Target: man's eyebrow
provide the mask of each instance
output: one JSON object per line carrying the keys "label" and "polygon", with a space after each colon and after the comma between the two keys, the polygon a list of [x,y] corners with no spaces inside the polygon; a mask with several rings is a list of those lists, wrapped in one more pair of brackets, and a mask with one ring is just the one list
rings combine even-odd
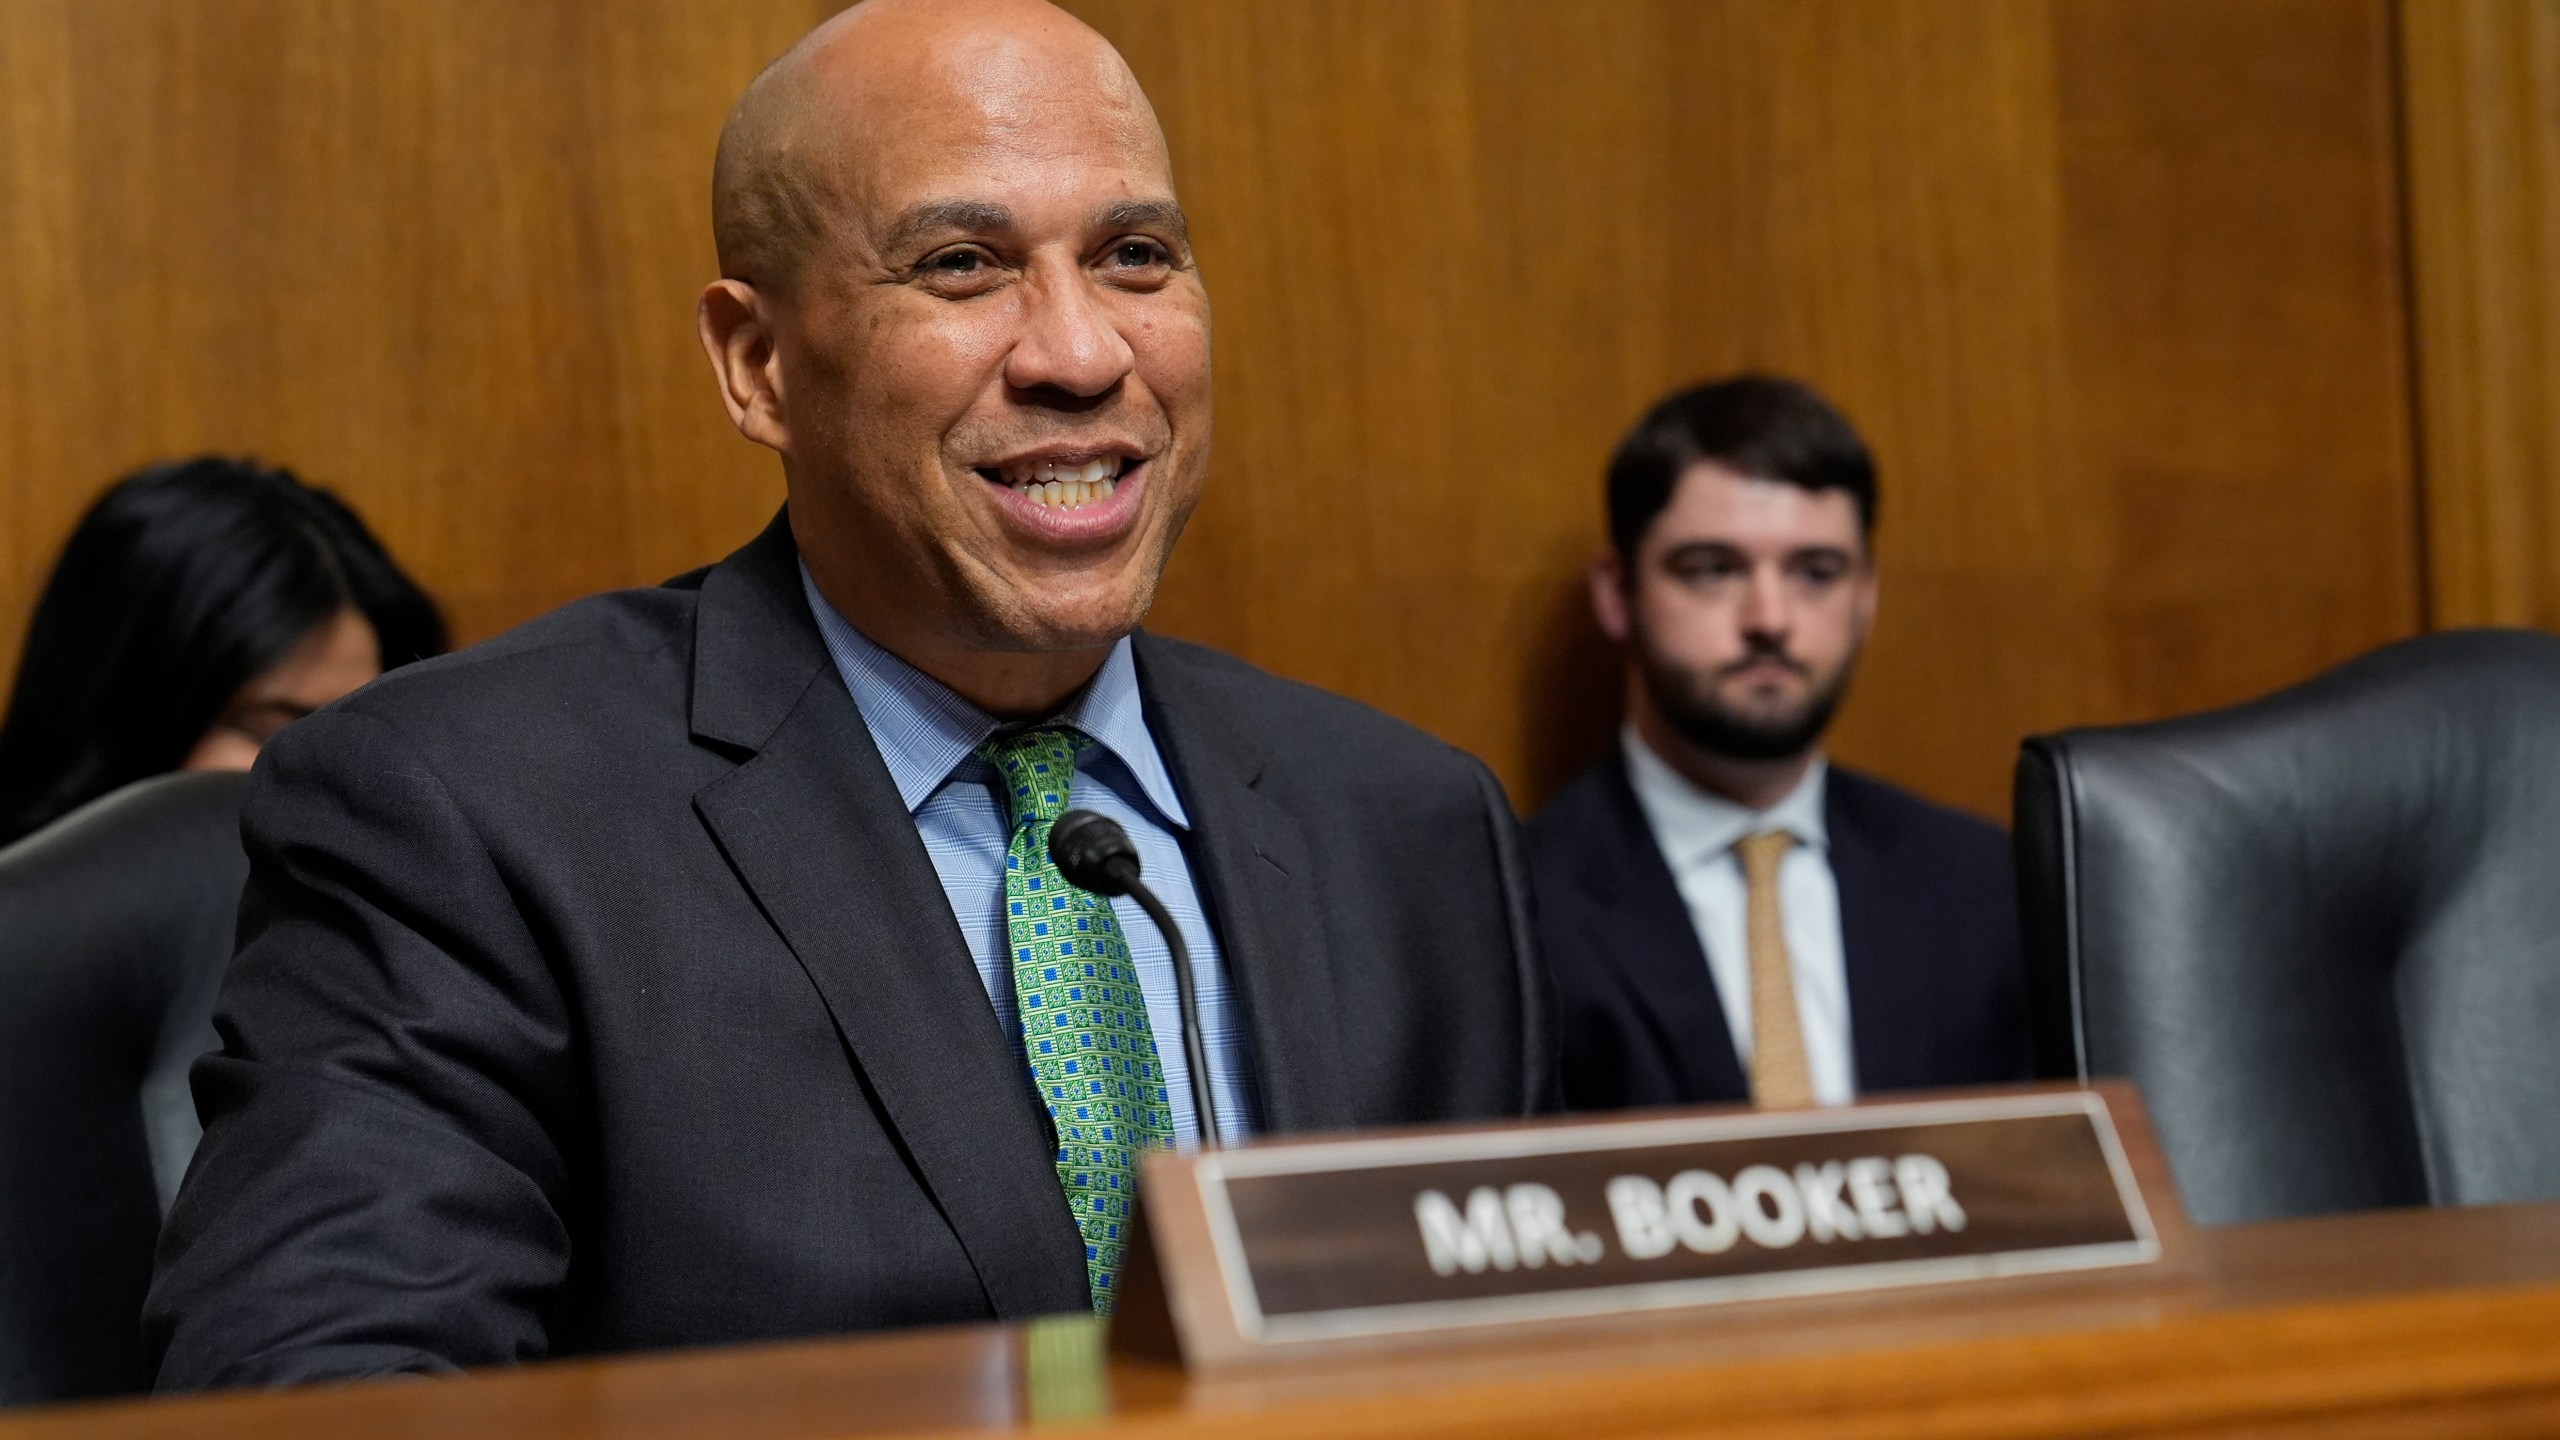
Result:
{"label": "man's eyebrow", "polygon": [[923,203],[906,211],[890,225],[880,245],[884,255],[898,255],[929,235],[952,231],[984,234],[1010,229],[1015,224],[1011,212],[1002,206],[983,201],[953,200]]}
{"label": "man's eyebrow", "polygon": [[1097,228],[1112,230],[1156,230],[1168,234],[1179,243],[1188,244],[1187,218],[1179,205],[1170,200],[1146,200],[1133,199],[1116,202],[1099,211]]}

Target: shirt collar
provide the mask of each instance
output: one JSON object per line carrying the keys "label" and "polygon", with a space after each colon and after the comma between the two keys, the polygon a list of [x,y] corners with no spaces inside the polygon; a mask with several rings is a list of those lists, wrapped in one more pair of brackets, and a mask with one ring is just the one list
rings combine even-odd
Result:
{"label": "shirt collar", "polygon": [[1768,811],[1756,811],[1706,791],[1681,775],[1651,749],[1630,724],[1623,728],[1622,741],[1630,783],[1665,853],[1676,867],[1715,858],[1750,834],[1780,830],[1793,834],[1799,844],[1818,851],[1827,847],[1824,802],[1828,763],[1818,756],[1798,785]]}
{"label": "shirt collar", "polygon": [[[837,613],[818,590],[804,562],[799,567],[805,596],[830,656],[871,733],[905,806],[913,814],[1002,724],[931,677],[877,645]],[[1053,718],[1094,740],[1126,769],[1148,801],[1171,825],[1188,829],[1187,817],[1145,719],[1130,638],[1118,640],[1095,677]]]}

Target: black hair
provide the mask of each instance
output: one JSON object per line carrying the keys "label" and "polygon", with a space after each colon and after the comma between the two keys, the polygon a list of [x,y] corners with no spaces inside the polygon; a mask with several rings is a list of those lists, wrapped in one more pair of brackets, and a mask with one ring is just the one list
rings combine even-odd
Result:
{"label": "black hair", "polygon": [[1847,490],[1856,506],[1862,535],[1872,535],[1877,513],[1876,471],[1871,455],[1853,427],[1814,390],[1795,380],[1760,374],[1745,374],[1676,392],[1657,403],[1619,444],[1606,473],[1609,534],[1618,554],[1631,562],[1646,531],[1670,502],[1680,478],[1694,462],[1711,461],[1746,477],[1779,481],[1816,491]]}
{"label": "black hair", "polygon": [[0,738],[0,845],[123,785],[179,767],[243,685],[280,662],[332,616],[352,606],[371,623],[384,669],[442,652],[448,637],[438,609],[344,502],[285,471],[246,461],[207,456],[146,468],[115,483],[95,502],[72,533],[34,610]]}

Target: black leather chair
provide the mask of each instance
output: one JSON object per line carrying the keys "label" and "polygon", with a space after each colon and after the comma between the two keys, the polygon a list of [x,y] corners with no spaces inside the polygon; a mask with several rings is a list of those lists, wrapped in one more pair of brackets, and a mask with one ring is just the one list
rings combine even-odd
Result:
{"label": "black leather chair", "polygon": [[2191,1214],[2212,1223],[2397,1205],[2560,1198],[2560,638],[2525,632],[2464,630],[2398,643],[2258,702],[2190,718],[2029,739],[2017,770],[2015,823],[2037,1069],[2048,1077],[2131,1076],[2148,1102]]}
{"label": "black leather chair", "polygon": [[191,1061],[215,1044],[210,1017],[247,869],[237,833],[243,775],[181,774],[144,781],[93,803],[0,852],[0,1406],[145,1390],[139,1320],[160,1219],[200,1135],[186,1081]]}

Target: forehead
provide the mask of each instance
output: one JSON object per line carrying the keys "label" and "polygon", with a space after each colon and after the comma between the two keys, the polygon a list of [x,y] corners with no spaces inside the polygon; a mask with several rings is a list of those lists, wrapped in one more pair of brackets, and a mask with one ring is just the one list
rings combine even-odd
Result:
{"label": "forehead", "polygon": [[865,217],[883,221],[920,202],[997,198],[1026,206],[1046,196],[1083,202],[1126,197],[1166,198],[1171,192],[1169,160],[1152,112],[1132,78],[1108,50],[1060,53],[1049,48],[989,44],[938,56],[910,72],[885,76],[848,98],[842,159],[846,188]]}
{"label": "forehead", "polygon": [[1648,549],[1713,541],[1755,551],[1781,551],[1816,546],[1837,547],[1857,554],[1863,546],[1855,500],[1845,489],[1815,491],[1783,481],[1748,477],[1713,461],[1697,461],[1682,473],[1666,506],[1647,534]]}

